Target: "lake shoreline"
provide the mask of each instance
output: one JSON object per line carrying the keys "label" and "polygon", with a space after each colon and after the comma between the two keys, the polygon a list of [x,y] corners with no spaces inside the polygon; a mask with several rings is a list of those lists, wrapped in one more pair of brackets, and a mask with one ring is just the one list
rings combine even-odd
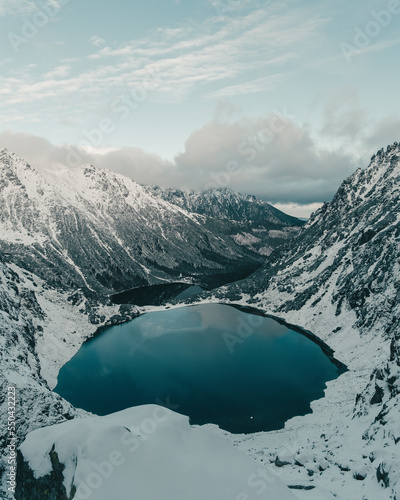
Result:
{"label": "lake shoreline", "polygon": [[125,304],[123,305],[134,307],[142,307],[146,309],[137,312],[135,316],[130,315],[126,317],[120,316],[120,318],[115,317],[110,319],[106,324],[102,325],[95,330],[92,335],[86,338],[81,345],[100,335],[106,330],[111,327],[121,325],[131,321],[147,313],[154,312],[183,307],[192,307],[197,305],[212,304],[218,304],[230,306],[244,312],[272,319],[284,326],[304,336],[312,341],[319,346],[322,350],[337,367],[340,371],[340,375],[350,370],[346,364],[335,358],[335,351],[319,337],[311,331],[289,322],[279,316],[274,315],[255,307],[241,304],[222,301],[217,301],[202,300],[197,302],[187,302],[169,303],[161,305],[156,305],[138,306],[134,304]]}
{"label": "lake shoreline", "polygon": [[[121,321],[114,321],[112,326],[103,326],[97,330],[97,335],[106,334],[93,344],[84,343],[82,351],[60,369],[55,391],[76,407],[95,414],[105,415],[133,406],[148,404],[171,395],[185,409],[184,414],[190,416],[196,426],[213,423],[234,434],[265,432],[282,428],[288,419],[307,414],[311,409],[311,402],[322,397],[327,382],[343,374],[343,365],[311,338],[256,309],[215,302],[207,302],[187,305],[183,302],[172,307],[150,307],[135,316],[136,322],[121,327]],[[226,397],[230,386],[235,383],[238,396]],[[83,390],[80,382],[82,376],[89,389]],[[152,341],[144,350],[140,347],[145,340]],[[99,400],[99,380],[104,390]],[[120,390],[117,397],[114,389],[116,382]],[[205,409],[209,403],[212,409],[209,415]],[[206,398],[199,404],[199,395]],[[200,389],[196,397],[196,383]],[[185,337],[177,337],[181,332]]]}

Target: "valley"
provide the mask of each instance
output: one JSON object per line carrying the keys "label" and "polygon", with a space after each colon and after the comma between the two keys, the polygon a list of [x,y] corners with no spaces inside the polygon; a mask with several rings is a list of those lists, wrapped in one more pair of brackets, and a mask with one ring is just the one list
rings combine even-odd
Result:
{"label": "valley", "polygon": [[193,425],[213,423],[235,434],[245,434],[282,428],[289,418],[310,412],[310,402],[323,396],[326,381],[335,378],[346,370],[336,359],[330,359],[318,345],[301,335],[270,319],[221,304],[203,304],[147,313],[123,325],[110,327],[83,345],[78,353],[60,371],[55,391],[75,406],[99,415],[105,415],[131,407],[164,401],[169,397],[175,404],[178,412],[189,417]]}
{"label": "valley", "polygon": [[[64,422],[78,423],[93,418],[113,447],[107,417],[96,417],[72,405],[53,391],[60,369],[78,352],[83,342],[105,327],[125,323],[141,314],[183,309],[169,295],[160,303],[115,300],[116,294],[144,286],[185,281],[186,285],[203,285],[216,274],[243,273],[241,281],[222,280],[217,287],[183,299],[184,304],[199,306],[226,304],[253,308],[314,333],[334,351],[334,357],[349,368],[337,378],[328,381],[323,397],[312,402],[310,415],[291,417],[280,430],[235,435],[209,425],[203,428],[230,442],[269,472],[272,484],[287,485],[278,498],[341,499],[393,500],[400,495],[399,413],[400,375],[399,291],[400,225],[399,207],[400,149],[396,143],[374,155],[366,169],[357,171],[340,186],[334,198],[313,215],[306,225],[271,209],[264,202],[228,191],[207,194],[202,206],[200,195],[146,188],[113,173],[101,171],[89,166],[72,172],[40,172],[15,155],[3,150],[0,156],[1,172],[0,221],[1,225],[0,292],[2,359],[2,415],[6,411],[4,395],[8,384],[17,386],[19,410],[18,436],[21,444],[28,433],[42,428],[48,461],[43,469],[29,448],[19,454],[19,499],[31,488],[31,500],[39,499],[41,488],[48,487],[74,498],[69,482],[67,491],[59,471],[49,457],[56,442],[59,457],[64,457],[70,483],[76,471],[73,465],[78,448],[69,453],[52,425]],[[30,468],[42,472],[43,484],[33,478]],[[206,206],[216,207],[217,213],[206,212]],[[215,195],[221,203],[206,201]],[[254,233],[260,241],[245,236]],[[33,447],[39,438],[32,434]],[[6,491],[4,474],[2,488]]]}

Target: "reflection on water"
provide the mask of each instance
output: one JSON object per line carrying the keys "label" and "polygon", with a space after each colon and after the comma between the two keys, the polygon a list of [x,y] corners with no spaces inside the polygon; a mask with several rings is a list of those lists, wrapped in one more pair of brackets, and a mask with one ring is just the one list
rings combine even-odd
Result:
{"label": "reflection on water", "polygon": [[110,328],[83,345],[75,357],[62,368],[55,391],[77,406],[101,415],[133,406],[168,400],[177,406],[177,412],[190,416],[193,424],[215,423],[225,429],[235,433],[277,429],[282,427],[288,418],[310,412],[310,402],[323,396],[326,381],[336,378],[341,371],[323,352],[317,344],[271,319],[253,315],[225,305],[208,304],[150,313],[139,317],[128,323]]}

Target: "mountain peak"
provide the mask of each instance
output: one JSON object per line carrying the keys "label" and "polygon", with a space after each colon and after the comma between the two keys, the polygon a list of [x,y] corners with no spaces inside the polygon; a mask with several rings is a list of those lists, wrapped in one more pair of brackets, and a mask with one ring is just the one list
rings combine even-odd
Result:
{"label": "mountain peak", "polygon": [[399,143],[395,142],[387,147],[386,151],[382,148],[374,155],[371,158],[370,164],[364,169],[359,169],[350,176],[343,182],[329,206],[330,209],[337,210],[339,206],[346,210],[351,206],[353,207],[362,203],[368,198],[375,196],[378,192],[382,192],[381,196],[382,200],[390,198],[394,190],[393,188],[400,174],[400,147]]}
{"label": "mountain peak", "polygon": [[387,146],[386,151],[382,148],[376,154],[371,157],[371,161],[369,165],[363,172],[362,177],[372,180],[372,182],[376,184],[381,179],[385,179],[390,175],[397,175],[400,170],[400,145],[397,141],[392,144]]}
{"label": "mountain peak", "polygon": [[12,153],[6,148],[0,148],[0,157],[3,161],[7,159],[11,160],[13,157],[13,153]]}
{"label": "mountain peak", "polygon": [[384,159],[392,156],[397,153],[400,153],[400,145],[397,141],[392,144],[387,146],[386,151],[382,148],[375,153],[371,158],[371,162],[375,160],[376,159]]}

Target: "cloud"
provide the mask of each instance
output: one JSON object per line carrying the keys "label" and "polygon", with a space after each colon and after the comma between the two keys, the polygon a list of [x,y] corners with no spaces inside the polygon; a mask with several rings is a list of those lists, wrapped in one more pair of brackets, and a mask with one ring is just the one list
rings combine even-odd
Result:
{"label": "cloud", "polygon": [[354,141],[359,138],[360,134],[365,129],[365,125],[368,121],[367,112],[360,105],[357,92],[353,88],[338,89],[338,90],[325,99],[323,110],[323,125],[321,129],[321,133],[329,137],[339,138],[343,141]]}
{"label": "cloud", "polygon": [[[40,6],[37,1],[31,0],[0,0],[0,16],[12,15],[17,14],[28,14],[33,12],[37,10]],[[43,0],[40,4],[50,5],[54,5],[56,2],[56,0]]]}
{"label": "cloud", "polygon": [[370,44],[366,47],[360,48],[352,46],[346,47],[346,49],[342,48],[342,55],[350,62],[356,57],[362,55],[370,53],[375,53],[387,50],[389,48],[396,46],[400,44],[400,36],[394,36],[387,40],[383,40]]}
{"label": "cloud", "polygon": [[182,188],[203,190],[212,187],[227,187],[243,193],[253,194],[270,202],[304,204],[319,203],[332,198],[342,180],[356,169],[352,157],[338,151],[330,151],[318,148],[307,131],[283,115],[269,115],[258,119],[241,118],[232,123],[213,121],[189,135],[184,151],[172,162],[136,147],[128,147],[117,149],[105,149],[89,147],[74,148],[68,145],[55,146],[45,139],[28,134],[14,134],[10,132],[0,134],[0,144],[19,154],[33,164],[49,168],[57,164],[67,164],[71,157],[78,164],[92,163],[100,168],[106,168],[130,177],[139,183]]}
{"label": "cloud", "polygon": [[5,59],[2,61],[0,61],[0,67],[2,67],[10,63],[11,61],[12,63],[12,59],[8,58],[6,59]]}
{"label": "cloud", "polygon": [[175,158],[181,182],[187,186],[202,189],[212,186],[229,187],[235,190],[256,195],[271,202],[284,203],[294,202],[303,204],[316,203],[331,199],[342,180],[355,170],[354,157],[340,150],[332,151],[318,147],[305,127],[300,126],[284,115],[272,114],[261,118],[253,119],[243,118],[232,123],[220,123],[213,121],[191,134],[185,144],[185,151]]}
{"label": "cloud", "polygon": [[273,206],[279,210],[287,214],[292,215],[299,218],[309,218],[310,214],[314,212],[323,205],[320,203],[302,204],[290,203],[274,203]]}
{"label": "cloud", "polygon": [[173,163],[163,159],[158,155],[147,152],[140,148],[132,147],[127,147],[109,152],[101,155],[97,154],[93,155],[93,163],[99,167],[113,170],[124,175],[132,178],[139,183],[147,185],[156,185],[160,179],[164,185],[169,183],[167,179],[175,174],[176,168]]}
{"label": "cloud", "polygon": [[228,122],[232,121],[236,117],[241,116],[241,109],[228,100],[221,99],[217,102],[213,116],[213,121],[219,123]]}
{"label": "cloud", "polygon": [[[105,40],[96,35],[90,37],[93,53],[89,53],[84,59],[71,59],[57,62],[49,69],[47,63],[37,68],[20,67],[7,77],[0,75],[0,96],[3,108],[9,113],[15,110],[36,113],[39,119],[43,119],[44,101],[47,109],[54,109],[68,101],[68,115],[78,111],[81,115],[79,127],[85,127],[89,121],[97,118],[96,110],[101,102],[109,109],[115,97],[143,85],[149,75],[157,74],[147,98],[154,103],[184,103],[194,96],[198,102],[254,93],[274,89],[294,78],[293,64],[288,70],[288,63],[299,58],[299,47],[312,42],[326,21],[317,14],[310,16],[302,10],[287,10],[281,4],[271,3],[260,8],[244,9],[238,15],[226,16],[223,20],[214,14],[202,23],[188,22],[185,27],[157,28],[147,36],[122,43],[105,44]],[[27,7],[33,2],[26,0],[0,0],[2,6]],[[243,1],[239,5],[244,8],[248,3]]]}
{"label": "cloud", "polygon": [[206,99],[220,99],[239,95],[255,93],[268,90],[270,91],[280,86],[288,80],[289,76],[286,74],[275,74],[270,76],[259,78],[239,84],[225,87],[219,90],[211,92],[206,96]]}
{"label": "cloud", "polygon": [[[304,19],[304,12],[284,12],[278,17],[273,15],[278,7],[273,5],[246,13],[241,16],[224,19],[223,24],[214,16],[200,26],[195,25],[172,29],[160,28],[146,38],[132,40],[124,43],[104,46],[88,56],[90,61],[106,64],[113,74],[119,73],[119,82],[125,81],[126,86],[141,79],[144,72],[156,71],[163,76],[163,86],[158,89],[160,98],[163,102],[167,94],[170,101],[174,95],[177,101],[196,89],[206,88],[201,91],[209,99],[218,99],[222,96],[253,93],[279,83],[284,77],[284,72],[275,69],[283,66],[290,60],[295,58],[300,44],[314,37],[326,21],[316,16],[312,19]],[[207,86],[216,82],[220,88],[213,93],[208,91]],[[242,83],[231,85],[231,81],[239,77]]]}
{"label": "cloud", "polygon": [[50,168],[55,165],[64,164],[69,147],[67,146],[56,146],[46,139],[42,137],[36,136],[29,133],[14,133],[10,131],[6,131],[0,134],[0,147],[5,147],[9,150],[17,154],[30,163],[37,166],[41,166],[45,168]]}
{"label": "cloud", "polygon": [[71,66],[69,65],[61,65],[56,67],[51,71],[45,74],[44,76],[46,79],[63,78],[67,76],[70,72],[71,70]]}
{"label": "cloud", "polygon": [[142,184],[155,184],[158,179],[166,180],[176,169],[174,164],[163,159],[158,155],[145,152],[142,148],[129,147],[118,149],[109,148],[77,147],[66,144],[57,146],[44,138],[27,133],[15,133],[8,131],[0,134],[0,148],[5,147],[9,150],[16,153],[30,163],[40,168],[53,169],[56,165],[69,165],[69,158],[79,158],[79,165],[92,164],[100,168],[105,168],[129,177]]}
{"label": "cloud", "polygon": [[94,35],[88,40],[90,41],[92,45],[97,46],[103,45],[107,42],[102,38]]}
{"label": "cloud", "polygon": [[328,139],[331,145],[338,144],[348,152],[352,151],[357,154],[360,163],[368,161],[369,157],[377,150],[400,139],[400,118],[396,115],[389,115],[376,120],[360,103],[358,93],[352,88],[340,88],[319,102],[315,101],[315,107],[322,107],[322,125],[319,131],[320,140]]}
{"label": "cloud", "polygon": [[0,0],[0,16],[4,16],[10,14],[15,14],[27,11],[31,11],[35,9],[35,5],[33,1],[27,0]]}
{"label": "cloud", "polygon": [[374,123],[374,128],[366,135],[365,139],[365,143],[377,150],[385,146],[394,142],[400,142],[400,118],[396,115],[390,115],[383,118]]}

